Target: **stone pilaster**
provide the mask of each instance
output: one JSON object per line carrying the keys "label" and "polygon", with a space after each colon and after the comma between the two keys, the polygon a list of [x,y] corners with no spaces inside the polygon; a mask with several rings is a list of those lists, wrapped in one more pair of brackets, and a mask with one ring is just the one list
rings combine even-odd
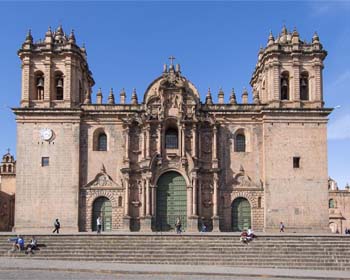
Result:
{"label": "stone pilaster", "polygon": [[212,219],[213,225],[213,232],[218,232],[220,231],[219,226],[218,206],[218,175],[215,171],[214,175],[213,188],[214,188],[213,193],[213,215]]}
{"label": "stone pilaster", "polygon": [[25,57],[22,62],[22,90],[21,107],[27,107],[29,106],[30,94],[30,87],[31,89],[30,80],[30,63],[31,65],[30,57]]}

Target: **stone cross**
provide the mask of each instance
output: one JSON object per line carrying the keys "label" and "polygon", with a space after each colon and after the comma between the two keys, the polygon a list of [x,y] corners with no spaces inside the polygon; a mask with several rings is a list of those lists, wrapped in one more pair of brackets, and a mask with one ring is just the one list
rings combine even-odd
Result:
{"label": "stone cross", "polygon": [[171,65],[173,65],[173,60],[177,59],[173,56],[171,56],[168,58],[170,61]]}

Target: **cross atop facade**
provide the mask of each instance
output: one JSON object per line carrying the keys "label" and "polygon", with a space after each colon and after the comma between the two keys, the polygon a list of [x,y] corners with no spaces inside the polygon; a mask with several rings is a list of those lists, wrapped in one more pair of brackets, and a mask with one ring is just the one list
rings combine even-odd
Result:
{"label": "cross atop facade", "polygon": [[173,65],[173,60],[177,59],[173,56],[171,56],[168,58],[170,61],[171,65]]}

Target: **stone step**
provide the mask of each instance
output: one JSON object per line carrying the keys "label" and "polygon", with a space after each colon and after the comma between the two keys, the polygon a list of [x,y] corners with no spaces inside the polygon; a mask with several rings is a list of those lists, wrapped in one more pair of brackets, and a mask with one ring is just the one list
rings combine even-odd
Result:
{"label": "stone step", "polygon": [[[0,235],[0,255],[18,258],[52,259],[101,261],[126,263],[165,264],[181,264],[224,265],[248,267],[250,266],[265,267],[350,270],[350,239],[342,236],[312,236],[282,236],[262,236],[247,245],[241,243],[238,236],[195,235],[110,235],[37,235],[39,244],[45,244],[32,255],[26,255],[22,252],[8,253],[12,244],[6,240],[11,236]],[[25,241],[29,241],[32,236],[24,236]]]}

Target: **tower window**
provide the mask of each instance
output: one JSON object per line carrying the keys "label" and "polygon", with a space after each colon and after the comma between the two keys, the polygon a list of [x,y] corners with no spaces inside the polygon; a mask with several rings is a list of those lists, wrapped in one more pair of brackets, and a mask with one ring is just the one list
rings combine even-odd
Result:
{"label": "tower window", "polygon": [[38,72],[37,74],[36,72],[35,79],[36,95],[35,99],[38,100],[43,100],[44,98],[44,76],[42,72]]}
{"label": "tower window", "polygon": [[300,157],[293,157],[293,168],[300,168]]}
{"label": "tower window", "polygon": [[64,87],[63,80],[63,74],[61,73],[57,73],[55,77],[55,88],[56,96],[56,100],[63,100],[63,85]]}
{"label": "tower window", "polygon": [[335,203],[333,199],[330,199],[329,202],[329,208],[335,208]]}
{"label": "tower window", "polygon": [[107,151],[107,135],[103,132],[99,134],[98,139],[98,145],[97,150],[100,151]]}
{"label": "tower window", "polygon": [[281,96],[281,100],[289,100],[289,73],[285,71],[285,72],[282,73],[281,78]]}
{"label": "tower window", "polygon": [[245,152],[246,150],[246,139],[244,134],[237,134],[235,138],[235,152]]}
{"label": "tower window", "polygon": [[49,166],[49,157],[42,157],[41,163],[42,167]]}
{"label": "tower window", "polygon": [[309,100],[309,76],[307,72],[303,72],[301,75],[300,80],[300,99],[303,100]]}
{"label": "tower window", "polygon": [[172,128],[168,128],[165,135],[165,147],[171,149],[177,149],[178,147],[178,134],[177,129]]}

